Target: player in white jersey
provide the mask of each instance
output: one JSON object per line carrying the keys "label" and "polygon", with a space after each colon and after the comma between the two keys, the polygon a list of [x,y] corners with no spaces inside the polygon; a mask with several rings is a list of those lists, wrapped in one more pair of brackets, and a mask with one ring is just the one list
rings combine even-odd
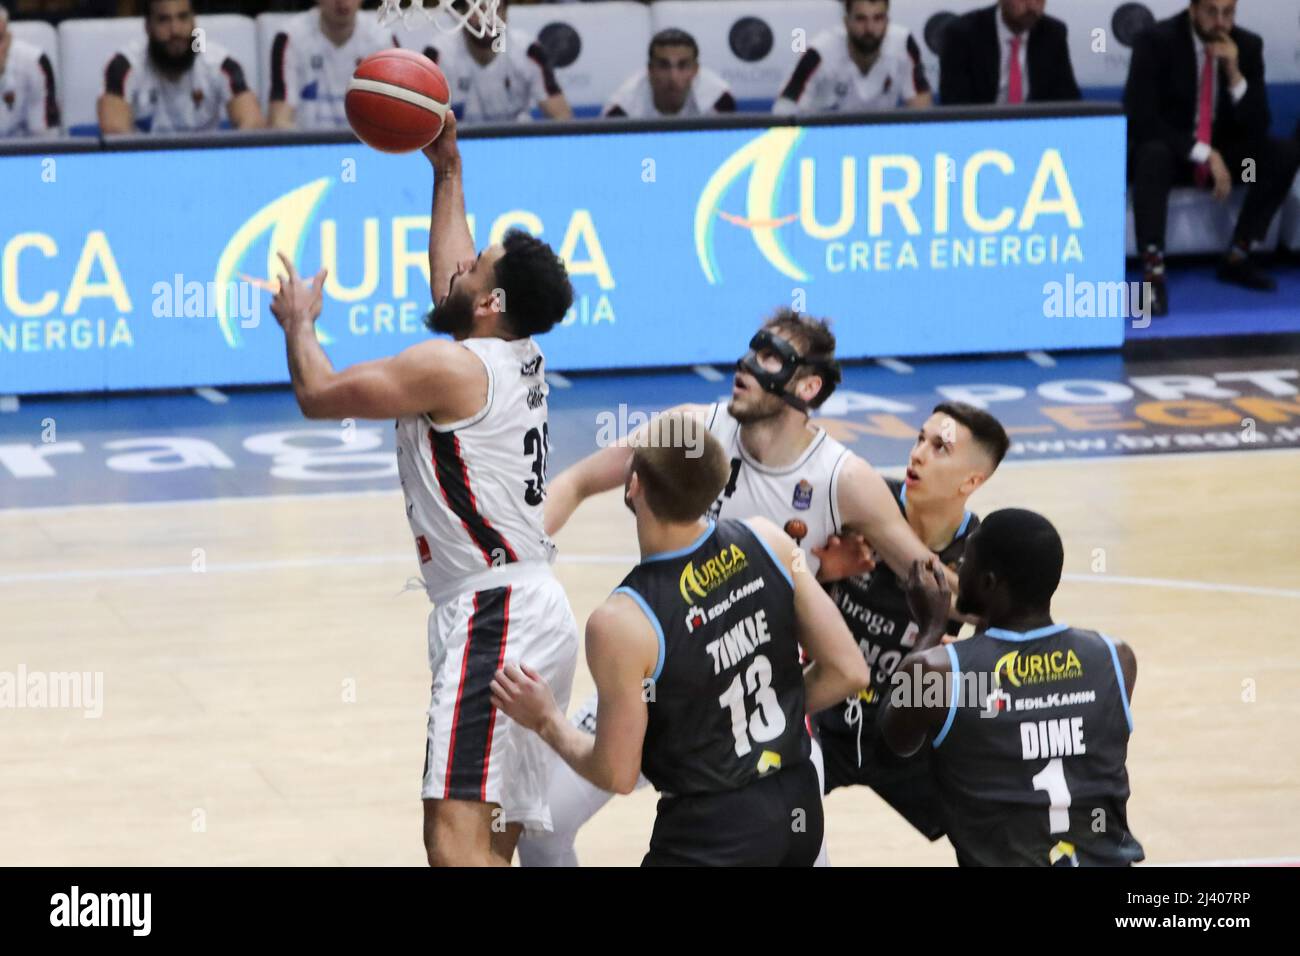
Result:
{"label": "player in white jersey", "polygon": [[105,67],[105,91],[98,101],[99,126],[103,133],[173,133],[217,130],[226,114],[236,129],[257,129],[266,125],[257,97],[247,84],[242,66],[222,47],[210,41],[195,43],[195,19],[191,0],[147,0],[144,37],[113,55]]}
{"label": "player in white jersey", "polygon": [[[547,118],[564,120],[573,118],[573,113],[556,78],[545,49],[528,33],[507,26],[505,32],[496,36],[487,31],[480,37],[465,29],[435,45],[426,45],[422,51],[441,68],[448,79],[453,110],[467,123],[527,121],[535,107]],[[502,0],[497,12],[504,20],[507,12],[506,0]],[[478,23],[476,12],[470,17],[471,26]]]}
{"label": "player in white jersey", "polygon": [[359,14],[362,0],[321,0],[317,8],[297,14],[273,38],[270,57],[269,112],[270,126],[277,128],[322,129],[348,127],[343,101],[353,74],[364,57],[398,45],[395,35],[381,27],[372,14]]}
{"label": "player in white jersey", "polygon": [[[930,552],[911,530],[880,475],[809,419],[809,413],[829,397],[839,380],[834,337],[825,322],[781,309],[751,340],[749,353],[738,362],[730,403],[710,405],[685,405],[674,408],[705,421],[730,458],[730,476],[710,515],[718,519],[764,517],[783,529],[802,549],[798,559],[821,580],[822,565],[830,538],[855,534],[869,540],[886,563],[905,577],[913,560],[929,560]],[[578,864],[572,843],[577,831],[612,795],[597,789],[563,764],[554,773],[550,800],[555,827],[549,834],[530,834],[519,846],[521,864],[529,866],[561,866]],[[641,438],[639,432],[622,444],[598,451],[558,475],[551,485],[546,514],[547,533],[556,534],[582,500],[620,485],[634,446]],[[595,730],[595,701],[589,699],[573,718],[581,728]],[[820,748],[814,745],[813,759],[822,777]]]}
{"label": "player in white jersey", "polygon": [[772,108],[775,114],[870,111],[900,107],[928,107],[934,102],[921,60],[920,48],[907,28],[889,20],[889,0],[845,0],[844,24],[817,35],[797,63]]}
{"label": "player in white jersey", "polygon": [[8,8],[0,7],[0,139],[24,136],[45,136],[58,134],[60,117],[56,94],[54,73],[48,56],[37,47],[16,38],[9,28]]}
{"label": "player in white jersey", "polygon": [[543,527],[548,428],[544,359],[532,336],[546,332],[565,316],[574,295],[563,263],[546,242],[516,230],[475,256],[466,218],[454,116],[448,115],[444,131],[426,151],[436,171],[428,257],[435,305],[428,319],[431,329],[453,337],[419,343],[394,356],[335,371],[315,336],[314,321],[322,308],[323,271],[308,288],[284,259],[288,272],[271,307],[285,331],[290,374],[299,405],[308,418],[396,418],[399,472],[423,580],[435,607],[429,619],[428,646],[433,679],[422,793],[426,852],[431,865],[509,864],[521,829],[550,827],[547,799],[551,764],[546,744],[494,710],[489,685],[501,661],[525,659],[567,700],[576,662],[577,626],[562,588],[550,569],[555,550]]}
{"label": "player in white jersey", "polygon": [[736,104],[729,87],[718,74],[700,65],[698,45],[690,34],[680,29],[670,28],[657,32],[650,42],[647,68],[630,76],[613,95],[602,111],[602,116],[638,119],[692,117],[736,112]]}

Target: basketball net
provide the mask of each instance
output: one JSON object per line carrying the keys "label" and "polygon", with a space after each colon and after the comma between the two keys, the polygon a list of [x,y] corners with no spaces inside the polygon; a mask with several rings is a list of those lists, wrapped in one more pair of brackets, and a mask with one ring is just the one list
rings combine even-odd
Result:
{"label": "basketball net", "polygon": [[401,7],[401,0],[383,0],[378,11],[381,27],[400,20],[408,30],[418,25],[415,21],[422,15],[425,20],[431,22],[440,32],[449,33],[464,30],[480,39],[489,33],[495,37],[505,33],[505,22],[498,12],[501,0],[409,0],[405,11]]}

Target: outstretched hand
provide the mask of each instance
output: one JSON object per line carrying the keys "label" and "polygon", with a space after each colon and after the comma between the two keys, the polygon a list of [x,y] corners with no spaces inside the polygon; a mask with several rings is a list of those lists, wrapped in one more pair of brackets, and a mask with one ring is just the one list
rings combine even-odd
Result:
{"label": "outstretched hand", "polygon": [[442,129],[437,137],[430,143],[424,147],[422,151],[438,173],[443,173],[459,167],[461,159],[458,146],[455,114],[449,106],[444,116]]}
{"label": "outstretched hand", "polygon": [[323,304],[323,287],[328,270],[322,268],[310,282],[304,281],[298,274],[292,262],[283,252],[276,253],[287,271],[279,277],[279,286],[271,302],[270,309],[280,325],[286,329],[290,323],[301,321],[314,322],[321,312]]}
{"label": "outstretched hand", "polygon": [[877,564],[874,552],[869,542],[861,535],[847,530],[843,535],[832,534],[822,546],[811,548],[812,552],[819,560],[818,580],[826,582],[851,578],[873,571]]}

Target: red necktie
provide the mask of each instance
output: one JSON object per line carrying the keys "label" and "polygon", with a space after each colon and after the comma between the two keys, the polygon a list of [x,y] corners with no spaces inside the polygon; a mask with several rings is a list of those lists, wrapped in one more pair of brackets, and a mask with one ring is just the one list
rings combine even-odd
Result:
{"label": "red necktie", "polygon": [[1014,34],[1011,41],[1008,99],[1008,104],[1019,104],[1023,102],[1022,74],[1019,57],[1021,38]]}
{"label": "red necktie", "polygon": [[[1198,143],[1210,143],[1212,134],[1213,92],[1213,81],[1214,57],[1207,48],[1201,78],[1198,118],[1196,139]],[[1198,187],[1205,188],[1212,177],[1208,161],[1195,166],[1195,180]]]}

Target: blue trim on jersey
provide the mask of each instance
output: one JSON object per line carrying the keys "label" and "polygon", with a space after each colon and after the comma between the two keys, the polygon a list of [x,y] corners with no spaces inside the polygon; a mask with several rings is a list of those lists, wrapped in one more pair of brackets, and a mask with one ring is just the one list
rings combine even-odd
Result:
{"label": "blue trim on jersey", "polygon": [[1115,644],[1111,638],[1104,634],[1100,635],[1109,648],[1120,690],[1125,715],[1130,734],[1133,732],[1134,726],[1125,680]]}
{"label": "blue trim on jersey", "polygon": [[714,531],[717,524],[711,519],[706,529],[693,543],[683,548],[668,552],[660,552],[643,558],[641,563],[671,559],[685,556],[697,550]]}
{"label": "blue trim on jersey", "polygon": [[1069,628],[1069,624],[1061,623],[1038,628],[1024,633],[997,628],[989,628],[983,633],[996,639],[1020,642],[1029,641],[1059,633]]}
{"label": "blue trim on jersey", "polygon": [[658,642],[658,655],[655,669],[651,679],[657,683],[662,671],[666,650],[666,644],[664,634],[659,620],[642,596],[636,591],[624,585],[615,589],[614,594],[622,593],[633,599],[640,607],[656,631]]}
{"label": "blue trim on jersey", "polygon": [[779,569],[793,590],[794,585],[791,573],[777,557],[770,545],[761,534],[746,522],[743,522],[762,546],[778,569]]}
{"label": "blue trim on jersey", "polygon": [[[952,541],[955,541],[960,538],[965,534],[974,514],[968,510],[964,512],[963,521],[954,535]],[[906,486],[904,483],[900,488],[898,499],[906,510]]]}
{"label": "blue trim on jersey", "polygon": [[954,722],[957,710],[958,695],[961,683],[960,678],[960,668],[956,651],[952,644],[944,645],[948,654],[952,676],[952,691],[947,718],[941,730],[932,743],[932,748],[938,748],[948,734]]}

